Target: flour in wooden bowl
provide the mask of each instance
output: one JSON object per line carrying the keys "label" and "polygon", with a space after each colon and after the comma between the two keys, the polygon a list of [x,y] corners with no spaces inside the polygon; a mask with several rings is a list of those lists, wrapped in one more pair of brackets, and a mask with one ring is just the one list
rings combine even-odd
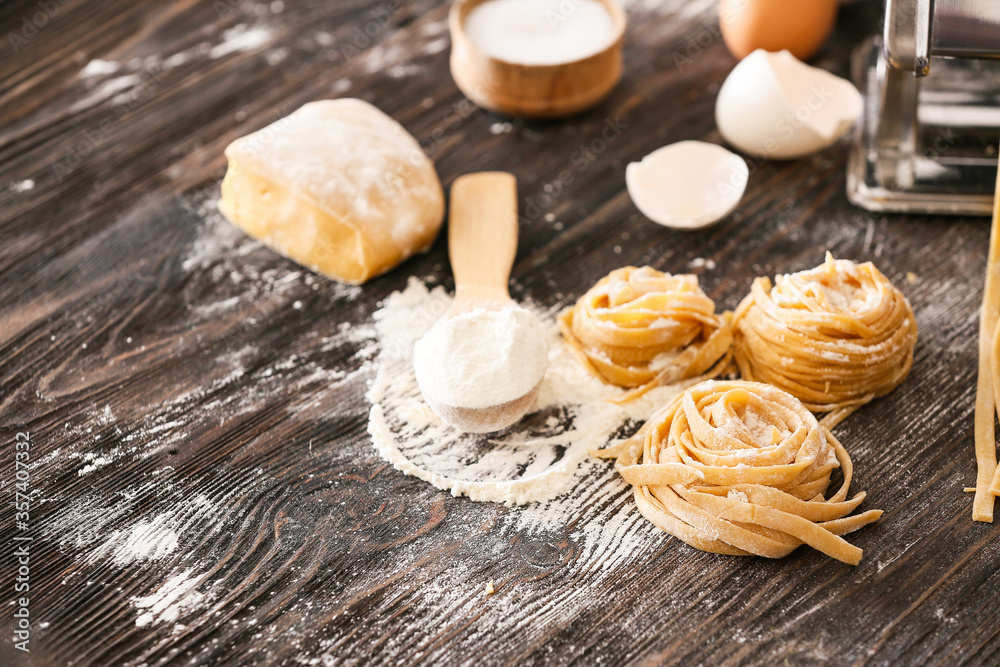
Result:
{"label": "flour in wooden bowl", "polygon": [[368,394],[372,405],[368,428],[378,453],[402,472],[424,480],[442,489],[477,500],[518,504],[548,500],[568,491],[589,451],[601,448],[628,434],[687,386],[683,384],[662,386],[623,406],[609,400],[622,397],[624,390],[605,384],[587,372],[564,346],[552,313],[528,306],[542,321],[549,350],[548,366],[536,404],[522,421],[503,432],[486,435],[460,433],[440,420],[423,401],[413,372],[413,346],[449,308],[452,298],[440,287],[430,290],[420,281],[412,277],[406,290],[390,295],[375,314],[379,351],[376,361],[376,375]]}

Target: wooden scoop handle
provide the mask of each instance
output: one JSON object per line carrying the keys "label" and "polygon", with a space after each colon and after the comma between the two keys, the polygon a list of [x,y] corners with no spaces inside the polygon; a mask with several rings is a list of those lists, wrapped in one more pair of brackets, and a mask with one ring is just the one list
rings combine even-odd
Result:
{"label": "wooden scoop handle", "polygon": [[466,305],[471,306],[473,301],[503,305],[510,300],[508,285],[517,247],[518,231],[516,180],[512,174],[501,172],[483,172],[460,176],[453,184],[451,190],[449,225],[449,254],[456,285],[455,306]]}

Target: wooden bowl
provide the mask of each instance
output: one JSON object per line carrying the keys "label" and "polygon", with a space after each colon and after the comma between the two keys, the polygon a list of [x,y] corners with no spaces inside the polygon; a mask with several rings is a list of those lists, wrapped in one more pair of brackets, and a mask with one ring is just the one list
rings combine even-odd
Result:
{"label": "wooden bowl", "polygon": [[616,35],[606,48],[588,57],[559,64],[531,65],[510,62],[484,54],[466,35],[464,23],[473,7],[490,0],[458,0],[452,5],[449,16],[449,25],[452,43],[450,62],[451,73],[459,89],[479,106],[505,114],[538,118],[552,118],[579,112],[600,102],[612,91],[622,75],[622,52],[626,23],[624,11],[614,0],[599,0],[611,13]]}

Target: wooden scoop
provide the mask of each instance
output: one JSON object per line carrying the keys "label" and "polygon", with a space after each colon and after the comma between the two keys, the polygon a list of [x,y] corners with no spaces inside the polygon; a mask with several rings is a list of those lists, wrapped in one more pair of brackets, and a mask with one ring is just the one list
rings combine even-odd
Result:
{"label": "wooden scoop", "polygon": [[[460,176],[451,187],[449,223],[449,255],[456,284],[455,300],[444,316],[448,318],[477,308],[500,309],[512,303],[508,287],[510,274],[516,253],[518,234],[516,180],[513,175],[501,172],[486,172]],[[516,423],[534,404],[541,382],[522,397],[495,406],[472,408],[444,405],[423,394],[429,406],[445,421],[462,431],[480,433],[497,431]]]}
{"label": "wooden scoop", "polygon": [[449,317],[479,307],[500,308],[511,303],[508,284],[516,253],[518,237],[516,180],[513,175],[503,172],[484,172],[460,176],[452,185],[448,229],[449,256],[456,284],[455,300],[445,316]]}

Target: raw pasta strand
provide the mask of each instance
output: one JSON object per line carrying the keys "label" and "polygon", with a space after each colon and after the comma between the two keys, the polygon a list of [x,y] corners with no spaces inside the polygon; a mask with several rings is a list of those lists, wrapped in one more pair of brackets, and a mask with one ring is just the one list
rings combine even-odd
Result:
{"label": "raw pasta strand", "polygon": [[997,470],[997,460],[994,427],[997,396],[995,386],[998,360],[995,354],[995,333],[1000,313],[1000,175],[998,175],[997,195],[995,199],[979,333],[979,362],[975,411],[975,450],[977,465],[977,477],[973,508],[973,521],[993,522],[994,494],[991,490]]}
{"label": "raw pasta strand", "polygon": [[648,267],[626,267],[612,272],[597,283],[572,307],[561,313],[559,320],[560,329],[569,347],[588,371],[606,383],[633,389],[621,401],[632,400],[657,385],[687,379],[714,376],[729,369],[732,332],[729,313],[716,314],[714,302],[701,290],[695,275],[670,275]]}
{"label": "raw pasta strand", "polygon": [[815,412],[828,413],[822,423],[830,429],[862,405],[895,389],[905,378],[912,367],[917,328],[913,310],[903,294],[871,263],[858,264],[845,260],[835,260],[828,252],[825,263],[815,269],[776,277],[773,285],[767,277],[755,279],[750,292],[734,313],[734,356],[744,379],[769,383],[790,393]]}
{"label": "raw pasta strand", "polygon": [[[865,498],[864,492],[847,499],[854,469],[847,451],[799,400],[779,389],[762,383],[739,381],[707,381],[692,387],[655,414],[633,438],[592,454],[601,458],[616,458],[615,467],[632,486],[640,512],[656,526],[696,548],[725,555],[757,555],[772,558],[782,558],[804,543],[842,562],[857,565],[863,552],[840,537],[875,521],[883,514],[876,509],[848,517]],[[833,469],[842,468],[844,481],[836,493],[825,499]]]}
{"label": "raw pasta strand", "polygon": [[[990,361],[990,373],[992,381],[992,400],[996,405],[997,412],[1000,414],[1000,313],[998,317],[993,334]],[[994,474],[992,482],[989,491],[993,496],[1000,495],[1000,465],[996,465],[996,455],[994,454],[993,462]],[[992,438],[995,439],[995,426]],[[990,463],[987,459],[987,470]]]}

